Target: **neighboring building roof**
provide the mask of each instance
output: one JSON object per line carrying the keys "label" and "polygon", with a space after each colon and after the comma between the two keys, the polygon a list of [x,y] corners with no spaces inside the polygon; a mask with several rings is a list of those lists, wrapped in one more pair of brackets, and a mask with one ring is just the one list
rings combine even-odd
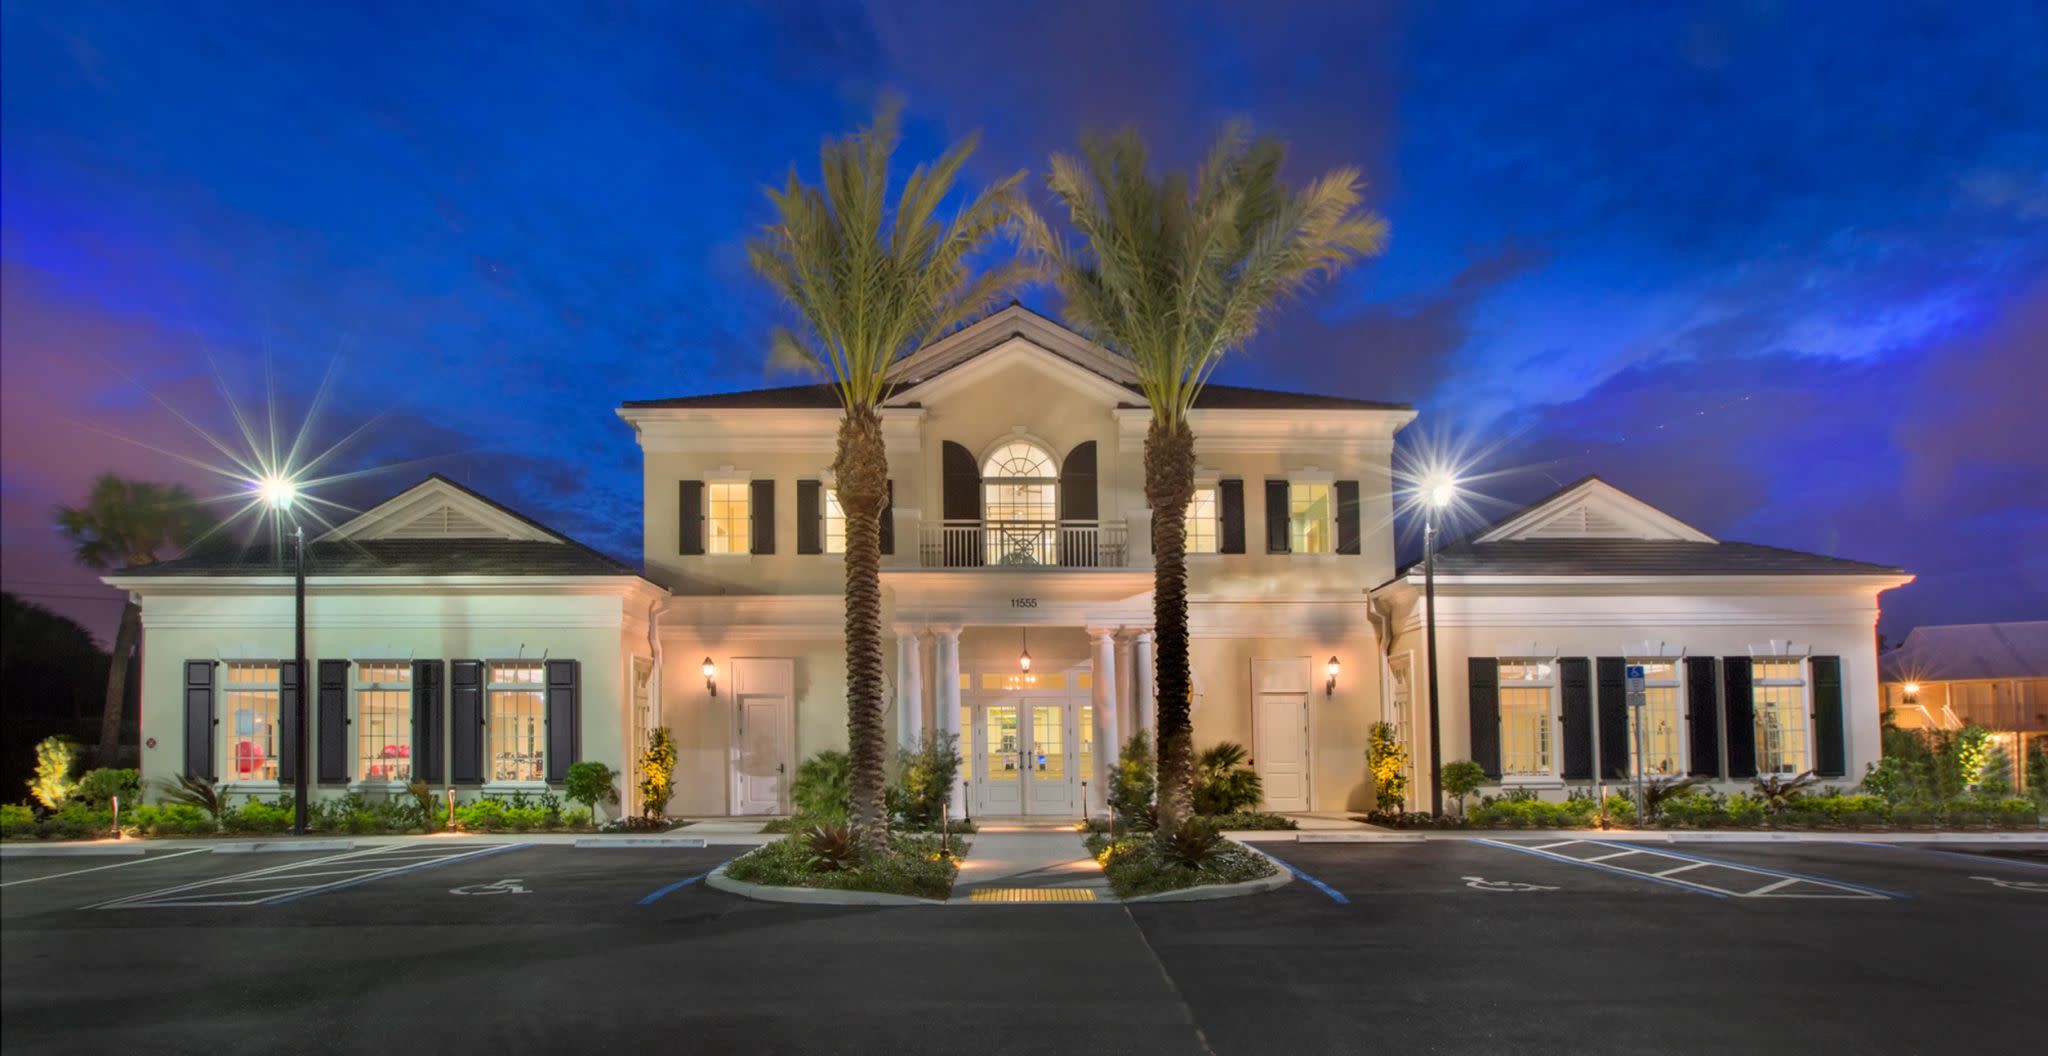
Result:
{"label": "neighboring building roof", "polygon": [[[307,543],[307,571],[309,576],[638,576],[638,570],[612,558],[437,472]],[[172,560],[121,570],[118,577],[161,577],[289,574],[291,549],[216,536]]]}
{"label": "neighboring building roof", "polygon": [[1924,626],[1913,629],[1899,647],[1881,655],[1879,662],[1881,679],[1888,682],[2031,678],[2048,678],[2048,621],[2015,622]]}

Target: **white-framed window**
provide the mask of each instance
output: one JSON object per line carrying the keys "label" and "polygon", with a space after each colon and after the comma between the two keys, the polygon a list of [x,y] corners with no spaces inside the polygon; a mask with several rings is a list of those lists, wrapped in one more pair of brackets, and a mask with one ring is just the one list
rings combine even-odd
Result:
{"label": "white-framed window", "polygon": [[1645,705],[1640,709],[1628,708],[1631,775],[1639,772],[1647,777],[1671,777],[1684,773],[1680,698],[1682,678],[1681,662],[1674,659],[1631,659],[1626,664],[1643,666]]}
{"label": "white-framed window", "polygon": [[1553,722],[1553,698],[1557,686],[1556,663],[1550,658],[1500,658],[1498,667],[1501,773],[1504,780],[1554,777]]}
{"label": "white-framed window", "polygon": [[1052,565],[1058,562],[1058,467],[1050,452],[1028,441],[1017,440],[1000,445],[983,463],[985,561],[992,565]]}
{"label": "white-framed window", "polygon": [[410,662],[364,661],[355,665],[355,727],[357,744],[356,781],[368,784],[383,783],[408,784],[413,778],[411,702],[412,687]]}
{"label": "white-framed window", "polygon": [[751,485],[747,480],[734,481],[711,481],[706,484],[707,506],[705,550],[710,554],[746,554],[751,552],[751,516],[750,503]]}
{"label": "white-framed window", "polygon": [[539,661],[489,662],[488,666],[488,770],[486,777],[489,782],[542,782],[545,778],[545,712],[543,664]]}
{"label": "white-framed window", "polygon": [[1333,486],[1326,482],[1289,482],[1289,540],[1291,552],[1301,554],[1319,554],[1334,552]]}
{"label": "white-framed window", "polygon": [[1217,486],[1211,485],[1196,488],[1187,507],[1185,516],[1186,536],[1185,552],[1189,554],[1214,554],[1219,552],[1219,507]]}
{"label": "white-framed window", "polygon": [[277,782],[279,754],[283,746],[280,734],[280,663],[275,661],[246,662],[233,660],[225,665],[223,692],[226,772],[229,782]]}
{"label": "white-framed window", "polygon": [[845,513],[834,488],[824,487],[823,492],[823,551],[827,554],[844,554],[846,550],[846,534],[847,522]]}
{"label": "white-framed window", "polygon": [[1792,658],[1755,658],[1751,663],[1755,747],[1758,773],[1763,774],[1797,774],[1809,769],[1811,756],[1808,740],[1809,729],[1803,659]]}

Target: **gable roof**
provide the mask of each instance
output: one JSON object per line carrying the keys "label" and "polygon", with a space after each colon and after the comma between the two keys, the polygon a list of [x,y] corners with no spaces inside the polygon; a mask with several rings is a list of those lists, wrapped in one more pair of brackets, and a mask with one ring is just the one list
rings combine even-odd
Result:
{"label": "gable roof", "polygon": [[[1590,474],[1437,551],[1438,576],[1594,577],[1599,576],[1713,576],[1906,575],[1895,567],[1751,543],[1718,540]],[[1420,561],[1404,566],[1398,576],[1414,574]]]}
{"label": "gable roof", "polygon": [[1925,626],[1914,628],[1900,646],[1879,656],[1880,680],[1884,682],[2030,678],[2048,678],[2048,621],[2017,622]]}
{"label": "gable roof", "polygon": [[[917,387],[1019,339],[1126,392],[1119,405],[1140,409],[1147,404],[1133,372],[1124,358],[1043,315],[1015,303],[912,353],[890,368],[890,379],[897,388],[890,405],[917,406]],[[841,403],[832,384],[806,384],[671,398],[624,401],[620,410],[665,409],[838,409]],[[1194,402],[1197,410],[1324,410],[1411,411],[1413,405],[1329,395],[1308,394],[1208,383]]]}
{"label": "gable roof", "polygon": [[[308,576],[638,576],[638,570],[606,555],[437,472],[307,543]],[[219,535],[170,560],[122,570],[114,575],[141,577],[271,575],[289,573],[290,549],[267,541],[249,544]]]}

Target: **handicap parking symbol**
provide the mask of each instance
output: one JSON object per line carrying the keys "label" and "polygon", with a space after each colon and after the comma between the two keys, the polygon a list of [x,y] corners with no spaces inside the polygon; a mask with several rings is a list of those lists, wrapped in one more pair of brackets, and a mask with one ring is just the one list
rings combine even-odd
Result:
{"label": "handicap parking symbol", "polygon": [[1461,877],[1471,889],[1496,892],[1521,892],[1556,891],[1557,887],[1510,881],[1492,881],[1476,876]]}
{"label": "handicap parking symbol", "polygon": [[522,886],[520,878],[509,878],[493,882],[465,885],[449,889],[450,893],[456,895],[479,895],[526,894],[531,892]]}
{"label": "handicap parking symbol", "polygon": [[2001,888],[2038,893],[2048,893],[2048,882],[2043,882],[2019,880],[2010,880],[1986,876],[1972,876],[1970,879],[1984,881]]}

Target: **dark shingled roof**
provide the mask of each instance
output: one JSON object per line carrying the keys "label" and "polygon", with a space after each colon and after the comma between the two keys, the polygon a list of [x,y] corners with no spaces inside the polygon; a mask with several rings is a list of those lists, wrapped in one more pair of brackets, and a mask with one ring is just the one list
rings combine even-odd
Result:
{"label": "dark shingled roof", "polygon": [[1881,655],[1879,661],[1881,678],[1886,681],[1943,681],[1985,679],[2048,678],[2048,621],[2019,622],[1915,627],[1899,647]]}
{"label": "dark shingled roof", "polygon": [[[624,401],[623,409],[836,409],[841,405],[832,384],[812,384],[660,399]],[[1295,393],[1212,383],[1204,386],[1194,406],[1201,410],[1412,410],[1409,404],[1372,401],[1340,396]],[[1125,385],[1136,399],[1129,406],[1143,406],[1141,389],[1134,385]]]}
{"label": "dark shingled roof", "polygon": [[[306,567],[309,576],[638,576],[638,570],[574,542],[494,539],[383,539],[377,540],[309,542]],[[122,576],[157,577],[291,574],[291,549],[275,555],[268,543],[244,548],[232,541],[220,541],[171,560],[122,571]]]}
{"label": "dark shingled roof", "polygon": [[[1460,541],[1437,552],[1438,575],[1600,576],[1609,575],[1644,576],[1815,575],[1903,575],[1899,568],[1749,543],[1594,538],[1520,540],[1479,543]],[[1401,570],[1404,576],[1419,567],[1418,561]]]}

